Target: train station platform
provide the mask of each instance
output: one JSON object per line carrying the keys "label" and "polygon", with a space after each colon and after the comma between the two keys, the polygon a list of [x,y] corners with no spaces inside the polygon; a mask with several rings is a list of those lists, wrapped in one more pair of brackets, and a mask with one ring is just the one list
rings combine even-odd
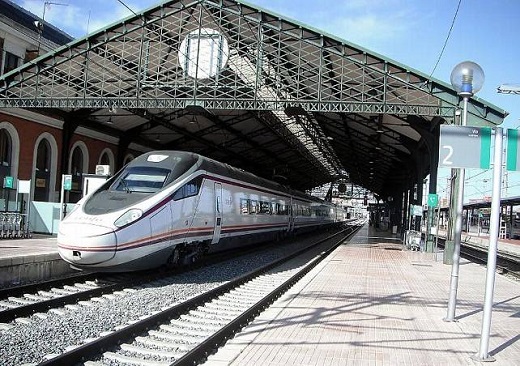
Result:
{"label": "train station platform", "polygon": [[8,287],[38,281],[43,281],[74,273],[68,264],[62,260],[58,253],[57,246],[57,240],[55,236],[43,235],[35,234],[32,238],[20,239],[0,239],[0,287]]}
{"label": "train station platform", "polygon": [[[401,241],[364,226],[350,242],[339,247],[284,295],[206,361],[205,366],[244,365],[283,366],[348,365],[479,365],[483,362],[474,361],[471,357],[479,352],[486,271],[484,266],[461,260],[455,322],[445,322],[452,265],[445,265],[431,254],[404,250]],[[497,360],[492,365],[518,365],[520,358],[520,282],[496,274],[489,354]]]}

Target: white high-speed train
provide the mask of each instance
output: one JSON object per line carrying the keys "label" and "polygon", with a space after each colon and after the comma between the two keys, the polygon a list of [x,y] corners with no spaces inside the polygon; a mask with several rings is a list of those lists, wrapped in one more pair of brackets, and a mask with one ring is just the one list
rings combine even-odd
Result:
{"label": "white high-speed train", "polygon": [[194,153],[177,151],[156,151],[144,154],[135,159],[90,195],[82,199],[60,224],[58,236],[58,247],[61,257],[77,269],[101,271],[132,271],[182,263],[191,263],[207,252],[221,250],[281,237],[299,231],[308,230],[345,221],[347,213],[341,208],[238,169]]}

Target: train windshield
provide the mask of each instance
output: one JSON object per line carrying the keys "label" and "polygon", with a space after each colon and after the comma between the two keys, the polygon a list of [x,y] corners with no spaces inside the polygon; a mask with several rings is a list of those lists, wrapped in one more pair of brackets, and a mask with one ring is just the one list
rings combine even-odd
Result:
{"label": "train windshield", "polygon": [[168,175],[172,172],[168,169],[145,166],[138,166],[134,167],[129,167],[115,180],[110,189],[114,191],[118,191],[130,193],[134,192],[145,193],[154,193],[160,190],[168,179]]}

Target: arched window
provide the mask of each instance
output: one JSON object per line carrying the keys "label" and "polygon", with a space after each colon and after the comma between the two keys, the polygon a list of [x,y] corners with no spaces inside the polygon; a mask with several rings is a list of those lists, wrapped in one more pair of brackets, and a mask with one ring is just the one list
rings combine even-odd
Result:
{"label": "arched window", "polygon": [[3,167],[7,167],[11,165],[11,159],[12,145],[11,138],[8,132],[4,129],[0,129],[0,160],[1,164]]}
{"label": "arched window", "polygon": [[115,160],[114,155],[111,149],[109,148],[105,148],[101,153],[101,154],[98,161],[98,165],[102,165],[109,166],[109,169],[110,175],[114,174],[115,170]]}
{"label": "arched window", "polygon": [[88,150],[86,150],[86,146],[83,144],[78,144],[73,148],[70,163],[70,173],[72,176],[72,188],[69,194],[69,198],[68,202],[74,203],[80,200],[82,196],[83,173],[87,171],[85,169],[88,164],[85,154],[88,154]]}
{"label": "arched window", "polygon": [[78,176],[82,174],[83,172],[83,153],[80,147],[76,146],[73,151],[72,156],[71,167],[71,171],[70,173],[74,176]]}
{"label": "arched window", "polygon": [[[12,140],[10,135],[7,130],[2,128],[0,131],[0,183],[3,183],[5,177],[8,176],[12,176],[11,168],[12,150]],[[8,204],[10,197],[10,189],[4,189],[3,184],[0,187],[0,195],[1,201],[0,206],[0,210],[4,211],[9,209]]]}
{"label": "arched window", "polygon": [[35,175],[34,196],[34,201],[42,201],[47,202],[49,199],[50,186],[51,158],[51,147],[49,141],[44,138],[40,140],[37,148],[36,163],[35,169],[36,169]]}
{"label": "arched window", "polygon": [[100,161],[100,165],[110,165],[110,160],[108,155],[105,151],[101,156]]}
{"label": "arched window", "polygon": [[38,145],[37,153],[36,170],[46,172],[50,171],[51,157],[51,150],[49,142],[45,139],[42,139]]}

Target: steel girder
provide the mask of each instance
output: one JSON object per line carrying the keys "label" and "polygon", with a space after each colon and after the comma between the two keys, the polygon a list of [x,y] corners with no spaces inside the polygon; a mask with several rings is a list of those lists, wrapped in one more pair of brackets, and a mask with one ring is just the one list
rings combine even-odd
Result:
{"label": "steel girder", "polygon": [[[341,174],[346,166],[351,169],[360,184],[370,185],[364,159],[374,142],[370,133],[359,133],[340,123],[331,128],[326,124],[338,120],[320,117],[334,115],[341,121],[363,120],[368,128],[375,128],[370,118],[377,115],[391,116],[405,121],[408,115],[418,116],[427,123],[438,117],[449,123],[453,120],[461,100],[450,86],[362,48],[294,21],[234,0],[177,0],[166,2],[59,48],[28,63],[0,78],[0,108],[56,108],[68,111],[82,108],[137,111],[171,110],[175,112],[195,107],[208,111],[250,111],[255,121],[275,131],[306,163],[296,162],[294,157],[288,157],[282,164],[298,164],[304,172],[310,165],[319,176],[316,183],[326,182]],[[135,137],[150,127],[157,126],[169,129],[186,139],[205,144],[215,151],[221,150],[232,159],[245,160],[242,154],[214,142],[203,132],[193,133],[174,125],[164,117],[148,113],[150,121],[132,128]],[[501,123],[507,113],[474,97],[469,104],[469,125],[493,125]],[[397,153],[394,144],[413,144],[396,132],[393,141],[378,140],[402,167],[409,168],[410,162],[402,151]],[[228,132],[247,142],[249,137],[240,131],[227,128]],[[386,183],[382,173],[371,189],[380,190]],[[216,127],[226,123],[217,118],[213,122]],[[381,167],[390,162],[388,157],[382,157]],[[349,161],[350,155],[358,156],[360,162]],[[250,140],[248,146],[258,148],[259,143]],[[273,155],[264,152],[268,165]],[[347,142],[338,141],[339,137],[349,135]],[[302,183],[300,187],[305,188],[311,183]]]}
{"label": "steel girder", "polygon": [[[27,64],[3,77],[2,83],[0,107],[109,108],[160,108],[181,109],[193,104],[212,109],[282,110],[290,106],[298,106],[309,112],[357,113],[435,116],[451,119],[459,103],[459,98],[449,85],[430,79],[424,75],[344,41],[237,1],[207,1],[170,1],[64,46]],[[220,56],[228,61],[216,75],[203,75],[198,78],[189,77],[177,58],[187,33],[198,29],[201,35],[211,36],[208,29],[214,30],[227,40],[227,47]],[[478,119],[485,119],[487,124],[501,123],[502,111],[494,111],[492,106],[473,98],[470,112]],[[256,76],[253,84],[232,69],[247,62],[254,69]],[[261,89],[267,85],[272,92],[262,95]],[[198,64],[201,54],[188,61]]]}

